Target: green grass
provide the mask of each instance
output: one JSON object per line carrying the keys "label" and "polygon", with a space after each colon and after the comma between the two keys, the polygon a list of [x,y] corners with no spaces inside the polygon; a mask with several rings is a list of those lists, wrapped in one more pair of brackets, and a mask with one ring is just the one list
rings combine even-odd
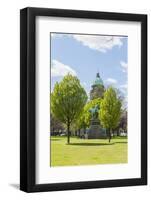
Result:
{"label": "green grass", "polygon": [[68,146],[67,142],[67,138],[65,137],[57,136],[59,137],[51,137],[51,141],[50,150],[51,153],[50,158],[50,166],[63,166],[82,165],[103,164],[104,164],[127,163],[128,159],[127,150],[127,138],[123,137],[120,137],[112,138],[111,143],[108,142],[108,139],[81,139],[73,137],[70,139],[70,143]]}

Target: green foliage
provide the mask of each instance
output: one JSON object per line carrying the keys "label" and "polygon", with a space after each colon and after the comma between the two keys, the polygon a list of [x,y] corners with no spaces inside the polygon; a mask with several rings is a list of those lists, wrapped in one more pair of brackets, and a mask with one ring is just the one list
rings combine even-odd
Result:
{"label": "green foliage", "polygon": [[[51,95],[51,111],[56,118],[62,122],[67,125],[68,133],[68,137],[69,135],[70,129],[70,125],[78,118],[87,100],[87,95],[84,89],[80,84],[80,82],[78,78],[69,74],[67,75],[66,75],[60,83],[56,83],[53,91]],[[69,142],[69,136],[68,138],[68,144]]]}
{"label": "green foliage", "polygon": [[113,129],[117,127],[120,119],[121,113],[121,108],[122,104],[120,99],[117,94],[116,89],[112,88],[114,87],[110,87],[105,91],[104,96],[104,97],[101,101],[101,108],[99,114],[100,119],[102,124],[104,128],[111,129]]}

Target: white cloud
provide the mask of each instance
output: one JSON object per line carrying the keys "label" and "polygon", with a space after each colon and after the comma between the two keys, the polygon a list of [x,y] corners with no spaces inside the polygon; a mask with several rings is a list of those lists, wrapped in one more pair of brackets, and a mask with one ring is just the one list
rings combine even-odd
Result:
{"label": "white cloud", "polygon": [[126,84],[122,84],[124,85],[120,85],[120,88],[127,89],[128,85]]}
{"label": "white cloud", "polygon": [[123,72],[127,72],[128,64],[126,62],[122,61],[121,60],[120,64],[122,68],[122,70]]}
{"label": "white cloud", "polygon": [[128,96],[125,96],[122,103],[122,107],[123,109],[127,109],[128,105]]}
{"label": "white cloud", "polygon": [[119,90],[120,90],[123,97],[123,104],[122,102],[123,106],[122,104],[123,109],[127,108],[128,102],[128,96],[127,91],[128,85],[126,84],[121,84],[123,85],[119,85]]}
{"label": "white cloud", "polygon": [[122,41],[122,37],[116,36],[111,36],[95,35],[84,35],[80,34],[82,35],[74,34],[63,34],[51,33],[51,36],[54,37],[63,37],[61,36],[71,37],[78,41],[79,42],[80,42],[85,46],[89,47],[91,49],[96,50],[101,52],[105,52],[104,53],[108,50],[112,49],[115,46],[121,47],[123,45]]}
{"label": "white cloud", "polygon": [[122,84],[124,85],[120,85],[120,89],[123,94],[126,94],[127,92],[128,85],[126,84]]}
{"label": "white cloud", "polygon": [[83,45],[87,46],[92,49],[97,50],[101,52],[105,52],[104,53],[108,50],[112,49],[115,46],[121,47],[123,43],[122,42],[122,37],[114,36],[102,36],[86,35],[75,35],[77,34],[73,35],[73,38],[82,43]]}
{"label": "white cloud", "polygon": [[57,35],[55,33],[51,33],[51,37],[55,37]]}
{"label": "white cloud", "polygon": [[56,60],[52,60],[51,71],[51,76],[54,77],[59,77],[67,75],[69,73],[75,76],[76,76],[76,74],[75,70],[74,70],[69,66],[62,63]]}
{"label": "white cloud", "polygon": [[63,36],[65,34],[57,33],[51,33],[51,37],[56,38],[56,37],[59,38]]}
{"label": "white cloud", "polygon": [[86,82],[82,82],[82,85],[86,87],[87,85],[87,83]]}
{"label": "white cloud", "polygon": [[105,82],[109,84],[116,84],[117,82],[117,80],[112,78],[108,78],[108,80],[107,78]]}

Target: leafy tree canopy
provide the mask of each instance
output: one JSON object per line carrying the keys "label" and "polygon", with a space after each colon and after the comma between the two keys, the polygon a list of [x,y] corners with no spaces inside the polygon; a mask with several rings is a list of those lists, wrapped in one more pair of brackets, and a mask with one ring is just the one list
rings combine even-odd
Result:
{"label": "leafy tree canopy", "polygon": [[121,109],[122,103],[120,98],[118,97],[116,89],[112,88],[114,87],[110,87],[105,91],[104,96],[104,97],[101,101],[101,107],[99,115],[101,122],[104,128],[113,129],[117,127],[119,122],[121,113]]}
{"label": "leafy tree canopy", "polygon": [[67,125],[68,133],[68,144],[69,142],[70,126],[79,116],[83,108],[86,103],[87,99],[87,95],[84,89],[80,84],[80,83],[79,79],[75,76],[70,75],[72,74],[67,74],[60,83],[56,83],[53,91],[51,95],[51,110],[54,116],[62,122]]}

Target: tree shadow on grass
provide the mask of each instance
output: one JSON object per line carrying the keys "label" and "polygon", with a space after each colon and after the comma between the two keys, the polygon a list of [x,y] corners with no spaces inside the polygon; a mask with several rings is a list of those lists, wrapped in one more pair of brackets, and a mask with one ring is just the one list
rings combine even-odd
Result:
{"label": "tree shadow on grass", "polygon": [[109,143],[71,143],[68,145],[82,146],[105,146],[119,144],[126,144],[129,142],[113,142]]}
{"label": "tree shadow on grass", "polygon": [[128,136],[112,136],[112,139],[128,139]]}
{"label": "tree shadow on grass", "polygon": [[82,146],[102,146],[109,145],[113,145],[116,143],[71,143],[68,145]]}
{"label": "tree shadow on grass", "polygon": [[117,144],[121,144],[119,143],[123,144],[127,144],[129,142],[114,142]]}

